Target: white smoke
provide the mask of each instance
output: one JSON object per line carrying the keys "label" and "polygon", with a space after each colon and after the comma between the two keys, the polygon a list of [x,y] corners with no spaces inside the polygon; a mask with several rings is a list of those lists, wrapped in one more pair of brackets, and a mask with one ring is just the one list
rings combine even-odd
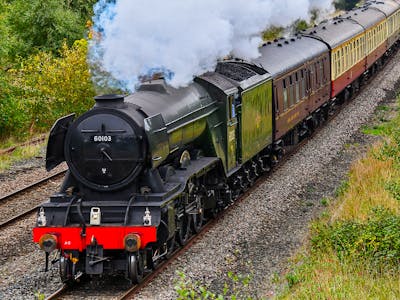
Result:
{"label": "white smoke", "polygon": [[185,0],[101,0],[95,7],[95,15],[94,19],[95,29],[99,31],[100,38],[92,40],[90,52],[90,60],[100,63],[104,69],[117,79],[125,83],[130,90],[134,90],[140,76],[159,71],[169,74],[169,83],[176,87],[187,85],[195,75],[199,75],[214,69],[218,59],[231,55],[246,59],[252,59],[259,56],[258,47],[261,42],[260,33],[270,25],[285,26],[299,18],[307,19],[310,10],[316,8],[322,10],[330,10],[331,0]]}

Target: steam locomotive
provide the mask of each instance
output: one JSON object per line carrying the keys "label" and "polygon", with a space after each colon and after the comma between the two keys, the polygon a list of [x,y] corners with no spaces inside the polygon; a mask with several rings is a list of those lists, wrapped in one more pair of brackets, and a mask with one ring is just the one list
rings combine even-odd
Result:
{"label": "steam locomotive", "polygon": [[287,39],[281,38],[260,46],[261,56],[253,61],[234,59],[219,62],[215,71],[196,77],[189,87],[177,89],[168,86],[163,79],[153,79],[143,83],[134,94],[128,96],[106,95],[97,97],[93,108],[76,119],[71,115],[59,119],[51,130],[47,148],[46,167],[49,171],[65,160],[69,168],[61,189],[40,207],[32,238],[48,256],[51,251],[59,250],[60,277],[64,281],[73,281],[79,273],[97,275],[122,272],[133,282],[140,282],[144,274],[172,252],[177,245],[184,245],[191,235],[200,231],[205,221],[227,207],[263,173],[268,172],[281,158],[288,147],[294,146],[308,136],[334,112],[337,106],[355,94],[366,79],[376,72],[399,44],[400,26],[400,1],[369,1],[365,6],[355,9]]}

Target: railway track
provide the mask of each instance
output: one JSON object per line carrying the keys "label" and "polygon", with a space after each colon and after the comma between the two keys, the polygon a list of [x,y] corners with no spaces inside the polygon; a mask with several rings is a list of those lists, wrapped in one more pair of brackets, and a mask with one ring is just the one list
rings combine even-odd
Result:
{"label": "railway track", "polygon": [[68,285],[65,284],[63,285],[56,291],[52,294],[47,297],[46,300],[48,300],[59,299],[67,290],[68,292]]}
{"label": "railway track", "polygon": [[30,141],[25,142],[6,149],[1,149],[0,152],[0,156],[9,154],[15,151],[16,149],[27,146],[31,146],[39,144],[45,142],[47,138],[47,135],[43,135],[39,137]]}
{"label": "railway track", "polygon": [[[62,170],[54,174],[50,175],[31,184],[18,190],[8,194],[0,198],[0,204],[5,202],[10,201],[14,198],[19,197],[24,194],[28,193],[45,184],[49,181],[60,178],[65,174],[66,170]],[[33,207],[29,208],[24,211],[23,212],[13,216],[6,220],[0,223],[0,229],[1,229],[17,221],[34,212],[38,209],[38,205]]]}

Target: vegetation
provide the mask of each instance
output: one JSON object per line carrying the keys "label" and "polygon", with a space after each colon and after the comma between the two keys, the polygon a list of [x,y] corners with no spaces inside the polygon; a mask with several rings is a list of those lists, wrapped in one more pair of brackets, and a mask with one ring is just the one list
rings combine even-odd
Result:
{"label": "vegetation", "polygon": [[224,285],[223,291],[219,294],[214,293],[210,291],[207,287],[201,285],[197,282],[194,282],[186,277],[183,272],[178,272],[180,279],[176,284],[175,289],[178,295],[177,300],[188,300],[186,299],[194,300],[206,299],[215,300],[220,300],[229,299],[233,300],[240,299],[253,299],[247,295],[251,292],[247,290],[252,276],[245,275],[247,276],[238,275],[228,271],[228,281]]}
{"label": "vegetation", "polygon": [[284,28],[282,27],[271,26],[271,27],[264,31],[262,35],[264,41],[271,41],[278,38],[282,36],[284,32]]}
{"label": "vegetation", "polygon": [[36,53],[40,50],[56,52],[66,43],[70,46],[77,40],[81,39],[85,33],[85,25],[91,14],[91,8],[95,1],[82,1],[78,0],[72,1],[67,0],[63,1],[55,0],[32,0],[30,1],[18,0],[11,1],[5,4],[5,0],[3,0],[4,16],[3,14],[4,24],[7,28],[6,35],[12,38],[4,41],[2,46],[7,52],[9,59],[13,61],[19,57],[26,57],[32,54]]}
{"label": "vegetation", "polygon": [[23,138],[31,136],[36,133],[47,131],[57,118],[67,113],[75,112],[79,114],[86,110],[91,106],[94,93],[86,61],[87,44],[86,40],[77,40],[70,49],[65,43],[58,53],[58,58],[49,52],[40,52],[21,61],[20,65],[0,75],[0,84],[3,100],[0,104],[0,137],[9,137],[10,131],[15,136]]}
{"label": "vegetation", "polygon": [[44,147],[44,143],[40,143],[42,144],[33,145],[29,145],[21,147],[19,147],[9,155],[0,155],[0,172],[5,170],[9,168],[11,165],[22,160],[33,158],[39,155]]}
{"label": "vegetation", "polygon": [[361,0],[335,0],[333,3],[336,9],[339,10],[350,10],[356,6],[360,1]]}
{"label": "vegetation", "polygon": [[0,0],[0,140],[4,149],[6,141],[15,141],[26,140],[39,133],[48,131],[53,122],[59,117],[73,112],[78,114],[88,109],[92,104],[94,90],[86,60],[87,54],[87,41],[83,39],[87,32],[87,25],[90,18],[95,0],[66,0],[62,1],[54,0]]}
{"label": "vegetation", "polygon": [[[371,149],[366,157],[355,163],[350,172],[349,180],[341,185],[336,194],[337,201],[323,201],[329,204],[328,212],[311,226],[311,241],[305,250],[294,259],[292,268],[285,276],[287,289],[279,298],[286,299],[396,299],[400,298],[400,196],[400,115],[389,122],[385,121],[370,128],[364,128],[365,132],[383,136],[385,141]],[[377,110],[388,111],[388,107],[381,107]]]}

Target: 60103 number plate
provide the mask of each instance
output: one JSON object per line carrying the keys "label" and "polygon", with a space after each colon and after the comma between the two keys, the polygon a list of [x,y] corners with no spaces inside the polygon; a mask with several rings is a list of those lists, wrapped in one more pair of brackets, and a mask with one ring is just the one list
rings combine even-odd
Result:
{"label": "60103 number plate", "polygon": [[100,135],[102,136],[93,136],[93,141],[96,142],[112,142],[112,136],[104,135]]}

